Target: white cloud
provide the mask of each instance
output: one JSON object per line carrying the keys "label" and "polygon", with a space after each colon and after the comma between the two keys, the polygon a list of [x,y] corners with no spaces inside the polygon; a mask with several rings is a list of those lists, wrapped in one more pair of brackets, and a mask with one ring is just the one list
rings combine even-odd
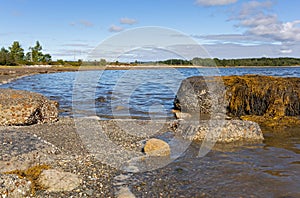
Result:
{"label": "white cloud", "polygon": [[126,18],[121,18],[120,21],[121,24],[125,24],[132,25],[137,23],[137,20],[136,19]]}
{"label": "white cloud", "polygon": [[[230,19],[238,21],[237,27],[241,27],[241,28],[245,29],[245,35],[251,35],[271,39],[275,42],[281,42],[283,45],[288,42],[296,42],[300,41],[300,28],[298,25],[300,24],[300,20],[284,22],[281,21],[276,14],[272,13],[272,9],[273,3],[270,1],[259,2],[257,1],[249,1],[251,2],[244,3],[238,13],[237,12],[235,16]],[[289,50],[285,50],[282,52],[289,52]]]}
{"label": "white cloud", "polygon": [[217,35],[192,35],[193,38],[198,39],[204,43],[214,44],[218,44],[222,43],[223,44],[228,43],[232,43],[244,45],[258,45],[268,43],[274,43],[274,40],[269,38],[259,36],[255,35],[245,34],[221,34]]}
{"label": "white cloud", "polygon": [[289,54],[293,52],[293,50],[291,49],[282,49],[279,51],[283,54]]}
{"label": "white cloud", "polygon": [[260,2],[258,1],[251,1],[243,4],[239,14],[240,16],[238,17],[245,17],[251,14],[256,14],[262,11],[260,10],[262,9],[267,9],[267,10],[272,8],[273,4],[273,2],[269,1]]}
{"label": "white cloud", "polygon": [[283,50],[281,45],[271,44],[264,44],[253,46],[247,46],[236,44],[215,44],[213,45],[203,45],[204,48],[208,51],[211,56],[211,57],[226,58],[233,58],[266,57],[280,57],[287,56],[287,55],[291,57],[299,57],[299,54],[297,53],[300,49],[300,45],[294,45],[289,47],[291,48],[287,49],[287,48]]}
{"label": "white cloud", "polygon": [[119,32],[124,30],[124,28],[119,26],[113,25],[111,25],[109,29],[110,32]]}
{"label": "white cloud", "polygon": [[261,14],[255,16],[252,18],[244,18],[240,23],[240,25],[245,26],[253,27],[258,26],[262,26],[272,24],[276,24],[277,22],[277,16],[275,15],[266,15],[268,16]]}
{"label": "white cloud", "polygon": [[219,6],[226,5],[230,4],[235,3],[238,1],[236,0],[196,0],[196,4],[200,5],[209,6]]}

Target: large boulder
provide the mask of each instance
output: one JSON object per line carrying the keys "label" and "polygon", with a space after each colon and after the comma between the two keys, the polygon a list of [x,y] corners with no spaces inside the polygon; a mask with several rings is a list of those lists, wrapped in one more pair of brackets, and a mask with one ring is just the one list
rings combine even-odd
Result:
{"label": "large boulder", "polygon": [[198,114],[206,114],[225,113],[226,103],[224,99],[225,89],[222,79],[218,77],[210,77],[197,76],[191,77],[183,80],[175,98],[174,103],[174,109],[179,110],[183,113],[189,113],[194,115]]}
{"label": "large boulder", "polygon": [[7,89],[0,89],[0,125],[30,125],[38,123],[42,123],[53,122],[58,120],[58,104],[56,101],[52,101],[48,99],[44,96],[40,94],[26,91]]}
{"label": "large boulder", "polygon": [[300,78],[288,78],[253,75],[246,75],[244,76],[207,77],[196,76],[188,78],[183,81],[179,89],[174,102],[174,109],[180,110],[181,112],[193,114],[197,113],[204,114],[215,115],[219,113],[225,113],[231,117],[237,117],[248,120],[253,120],[258,122],[276,118],[294,117],[300,116]]}

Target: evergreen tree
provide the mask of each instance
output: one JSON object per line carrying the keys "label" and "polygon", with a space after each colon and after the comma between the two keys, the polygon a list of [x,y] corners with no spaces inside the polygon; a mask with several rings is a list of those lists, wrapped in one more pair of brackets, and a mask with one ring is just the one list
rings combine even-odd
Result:
{"label": "evergreen tree", "polygon": [[18,64],[22,64],[24,60],[24,49],[23,49],[18,41],[14,41],[11,47],[9,47],[10,55],[15,63]]}
{"label": "evergreen tree", "polygon": [[0,65],[6,65],[7,59],[9,52],[8,50],[3,47],[2,47],[0,51]]}
{"label": "evergreen tree", "polygon": [[49,54],[44,54],[42,53],[42,49],[43,49],[39,41],[36,41],[36,45],[34,47],[30,47],[29,50],[31,51],[26,54],[26,59],[29,61],[36,63],[43,62],[43,63],[47,63],[51,62],[51,55]]}

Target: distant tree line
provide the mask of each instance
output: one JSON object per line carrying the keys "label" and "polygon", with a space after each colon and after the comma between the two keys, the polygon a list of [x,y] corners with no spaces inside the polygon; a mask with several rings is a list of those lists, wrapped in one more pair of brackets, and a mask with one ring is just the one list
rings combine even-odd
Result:
{"label": "distant tree line", "polygon": [[194,58],[191,60],[169,59],[170,60],[161,61],[157,62],[157,63],[169,65],[183,65],[190,66],[188,65],[207,66],[289,66],[300,65],[300,58],[281,57],[277,58],[269,58],[263,57],[261,58],[249,58],[237,59],[233,59],[203,58]]}
{"label": "distant tree line", "polygon": [[52,61],[50,54],[44,54],[42,51],[43,49],[39,41],[36,41],[35,46],[29,47],[29,51],[25,54],[24,50],[18,41],[14,41],[10,47],[6,48],[2,47],[0,51],[0,65],[8,65],[12,66],[19,65],[30,65],[41,64],[58,65],[75,66],[79,66],[83,65],[90,66],[123,65],[131,66],[142,65],[164,64],[167,65],[181,65],[188,66],[192,65],[203,66],[287,66],[300,65],[300,58],[281,57],[277,58],[268,58],[264,57],[260,58],[252,58],[230,59],[206,58],[200,58],[196,57],[191,60],[175,59],[170,59],[161,61],[151,62],[147,62],[137,61],[129,63],[124,63],[117,60],[113,62],[108,62],[104,59],[102,59],[91,61],[87,61],[83,62],[80,58],[78,61],[67,61],[60,59],[56,61]]}
{"label": "distant tree line", "polygon": [[41,44],[37,40],[35,46],[31,47],[29,47],[29,51],[25,54],[24,49],[23,49],[18,41],[14,41],[12,45],[7,49],[3,47],[2,47],[0,51],[0,65],[9,65],[13,66],[18,65],[26,65],[43,64],[47,64],[51,63],[51,55],[49,54],[43,54],[42,52],[42,48]]}
{"label": "distant tree line", "polygon": [[162,61],[158,61],[159,64],[176,65],[192,65],[192,61],[185,60],[179,59],[170,59],[168,60]]}

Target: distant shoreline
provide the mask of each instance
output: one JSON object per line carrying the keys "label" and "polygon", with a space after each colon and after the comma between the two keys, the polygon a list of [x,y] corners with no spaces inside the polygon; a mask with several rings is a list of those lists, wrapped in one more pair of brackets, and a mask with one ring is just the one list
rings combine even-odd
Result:
{"label": "distant shoreline", "polygon": [[271,67],[277,68],[281,67],[286,68],[288,67],[293,68],[300,67],[300,65],[290,66],[197,66],[175,65],[139,65],[135,66],[121,65],[117,66],[113,65],[105,66],[71,66],[49,65],[35,65],[31,66],[0,66],[0,84],[3,84],[11,82],[13,80],[27,76],[31,75],[40,74],[50,73],[65,72],[87,71],[100,70],[129,70],[134,69],[132,70],[155,69],[168,69],[175,68],[173,69],[182,68],[238,68],[273,68]]}

